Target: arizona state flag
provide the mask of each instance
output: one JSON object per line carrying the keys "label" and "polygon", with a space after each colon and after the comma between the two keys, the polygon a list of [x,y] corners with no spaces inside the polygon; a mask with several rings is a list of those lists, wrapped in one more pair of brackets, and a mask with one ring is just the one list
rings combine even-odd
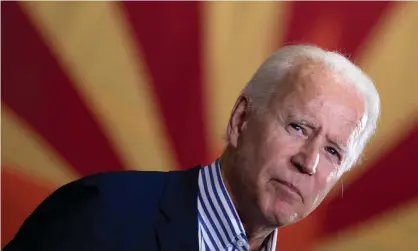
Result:
{"label": "arizona state flag", "polygon": [[280,231],[277,249],[290,251],[309,250],[360,250],[375,251],[388,250],[407,251],[418,250],[418,67],[418,3],[408,2],[125,2],[3,2],[2,6],[2,77],[2,246],[11,239],[23,221],[42,200],[57,187],[85,175],[103,171],[152,168],[156,170],[187,168],[197,163],[206,164],[221,153],[223,131],[234,102],[239,92],[265,57],[283,44],[305,42],[341,51],[359,64],[375,81],[382,98],[382,116],[376,136],[366,150],[366,158],[362,165],[349,172],[325,202],[310,216],[301,222]]}

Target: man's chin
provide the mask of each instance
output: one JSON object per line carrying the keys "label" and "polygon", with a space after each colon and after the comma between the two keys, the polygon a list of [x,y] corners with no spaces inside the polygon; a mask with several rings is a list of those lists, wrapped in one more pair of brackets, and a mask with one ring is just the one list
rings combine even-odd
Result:
{"label": "man's chin", "polygon": [[302,216],[298,212],[294,206],[290,205],[285,202],[283,203],[277,203],[272,211],[273,220],[275,224],[276,225],[280,226],[284,226],[292,224],[300,220]]}
{"label": "man's chin", "polygon": [[299,214],[297,213],[293,213],[293,214],[277,212],[276,211],[275,216],[276,225],[280,227],[290,225],[300,220]]}

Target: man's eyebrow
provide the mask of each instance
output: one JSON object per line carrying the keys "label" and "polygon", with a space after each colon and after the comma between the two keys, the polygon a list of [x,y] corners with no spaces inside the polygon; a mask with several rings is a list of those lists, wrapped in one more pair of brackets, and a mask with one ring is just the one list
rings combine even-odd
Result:
{"label": "man's eyebrow", "polygon": [[310,117],[303,118],[303,116],[296,115],[294,114],[290,114],[289,117],[290,119],[295,120],[302,125],[306,126],[314,130],[317,130],[319,126],[317,123],[313,122],[313,119],[309,118]]}
{"label": "man's eyebrow", "polygon": [[[319,125],[318,124],[314,122],[314,119],[306,116],[302,116],[294,114],[290,114],[288,117],[292,120],[294,120],[301,124],[310,128],[315,131],[319,129]],[[327,141],[332,145],[338,150],[343,153],[345,153],[347,150],[347,145],[338,140],[336,140],[330,139],[327,135]]]}

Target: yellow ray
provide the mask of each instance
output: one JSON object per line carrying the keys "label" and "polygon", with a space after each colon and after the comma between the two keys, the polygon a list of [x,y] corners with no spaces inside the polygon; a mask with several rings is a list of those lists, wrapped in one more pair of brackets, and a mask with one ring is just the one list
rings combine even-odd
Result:
{"label": "yellow ray", "polygon": [[[365,152],[366,160],[365,164],[369,165],[393,146],[417,123],[418,101],[418,78],[416,62],[418,58],[418,34],[417,30],[418,24],[418,3],[410,2],[395,3],[396,4],[382,20],[372,34],[363,48],[359,62],[360,64],[370,75],[375,82],[381,96],[382,110],[382,115],[376,136],[367,148]],[[353,179],[361,172],[365,170],[364,168],[355,168],[349,174],[349,179]]]}
{"label": "yellow ray", "polygon": [[161,121],[160,114],[151,90],[148,85],[149,81],[146,68],[141,60],[140,47],[133,41],[128,23],[123,13],[116,2],[76,2],[69,3],[53,2],[24,2],[23,7],[43,36],[45,41],[56,55],[60,63],[67,72],[77,88],[96,116],[127,167],[131,169],[156,170],[169,170],[177,167],[163,127]]}
{"label": "yellow ray", "polygon": [[339,234],[338,237],[335,236],[325,240],[314,249],[316,251],[331,251],[335,250],[344,251],[360,250],[375,251],[384,251],[388,250],[405,251],[418,250],[418,241],[417,237],[418,229],[418,199],[413,202],[405,205],[403,205],[399,208],[362,225],[357,226]]}
{"label": "yellow ray", "polygon": [[56,153],[54,149],[50,146],[26,124],[2,103],[1,133],[2,135],[2,146],[1,150],[2,160],[2,166],[13,172],[22,172],[40,182],[46,182],[57,187],[74,180],[79,177],[72,167]]}
{"label": "yellow ray", "polygon": [[204,65],[206,104],[206,109],[208,116],[208,125],[210,144],[213,154],[218,154],[223,144],[223,138],[227,122],[234,103],[240,91],[249,80],[263,60],[276,49],[274,45],[279,44],[280,36],[283,32],[287,3],[275,2],[204,2],[204,42],[203,51],[205,60]]}

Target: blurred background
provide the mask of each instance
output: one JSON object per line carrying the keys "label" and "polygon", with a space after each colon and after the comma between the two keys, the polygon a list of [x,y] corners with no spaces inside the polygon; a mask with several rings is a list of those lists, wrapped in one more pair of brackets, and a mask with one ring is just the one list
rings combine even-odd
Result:
{"label": "blurred background", "polygon": [[238,93],[265,58],[282,45],[305,42],[340,51],[360,65],[375,81],[381,97],[383,111],[377,134],[366,150],[363,164],[346,174],[325,202],[310,217],[279,232],[278,245],[280,251],[319,250],[412,251],[418,248],[418,2],[186,2],[169,3],[149,2],[2,2],[1,46],[2,96],[1,209],[2,247],[12,238],[24,220],[42,200],[58,187],[77,178],[98,172],[116,170],[164,170],[187,169],[196,164],[207,164],[219,156],[224,145],[222,137],[229,115]]}

